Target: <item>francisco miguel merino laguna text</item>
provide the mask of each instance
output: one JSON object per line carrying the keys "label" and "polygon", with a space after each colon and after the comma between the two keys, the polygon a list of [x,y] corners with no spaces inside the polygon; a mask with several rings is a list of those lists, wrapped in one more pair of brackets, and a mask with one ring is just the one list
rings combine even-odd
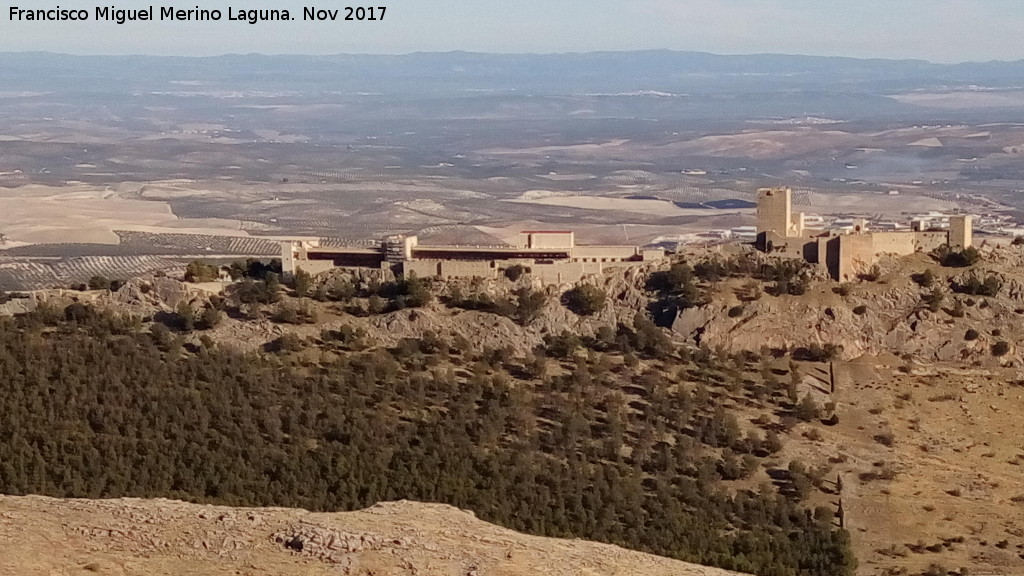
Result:
{"label": "francisco miguel merino laguna text", "polygon": [[[24,9],[13,6],[9,8],[9,20],[14,21],[105,21],[120,24],[141,21],[217,21],[226,20],[247,22],[251,24],[268,21],[290,21],[295,19],[287,9],[249,9],[229,7],[226,13],[218,9],[203,9],[198,6],[190,9],[181,9],[171,6],[162,6],[156,11],[152,5],[146,8],[125,9],[114,6],[95,7],[94,12],[83,9],[68,9],[58,6],[51,9]],[[319,9],[315,7],[303,7],[303,19],[307,21],[370,21],[383,20],[386,7],[347,7],[340,9]]]}

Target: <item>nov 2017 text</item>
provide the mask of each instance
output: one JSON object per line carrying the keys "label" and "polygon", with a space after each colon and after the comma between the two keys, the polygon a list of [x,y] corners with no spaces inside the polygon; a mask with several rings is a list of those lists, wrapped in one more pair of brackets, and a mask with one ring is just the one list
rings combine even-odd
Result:
{"label": "nov 2017 text", "polygon": [[295,20],[325,22],[366,21],[383,21],[386,10],[386,6],[353,6],[334,8],[303,7],[300,12],[296,9],[251,9],[243,7],[228,7],[224,9],[210,9],[197,6],[190,8],[181,8],[174,6],[150,6],[142,8],[122,8],[115,5],[95,7],[91,9],[54,7],[46,9],[27,9],[14,6],[9,7],[9,20],[13,22],[59,22],[88,21],[109,22],[121,25],[137,22],[160,21],[200,22],[231,21],[246,22],[250,24]]}

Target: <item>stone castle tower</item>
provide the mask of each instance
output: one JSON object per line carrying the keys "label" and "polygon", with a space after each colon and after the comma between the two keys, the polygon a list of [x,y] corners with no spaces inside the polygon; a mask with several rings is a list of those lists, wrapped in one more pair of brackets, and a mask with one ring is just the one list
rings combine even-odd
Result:
{"label": "stone castle tower", "polygon": [[803,235],[803,213],[792,214],[792,189],[784,187],[777,188],[763,188],[758,190],[757,213],[757,233],[773,232],[783,237],[799,237]]}

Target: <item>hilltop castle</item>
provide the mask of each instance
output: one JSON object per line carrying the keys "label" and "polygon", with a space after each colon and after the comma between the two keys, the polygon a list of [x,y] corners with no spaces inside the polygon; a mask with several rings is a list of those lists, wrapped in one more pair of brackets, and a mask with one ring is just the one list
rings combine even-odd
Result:
{"label": "hilltop castle", "polygon": [[283,271],[289,275],[301,269],[313,275],[337,267],[387,269],[404,276],[414,274],[419,277],[462,278],[474,277],[495,278],[504,270],[514,266],[521,266],[534,278],[545,284],[574,283],[589,275],[600,275],[606,268],[635,266],[665,258],[664,250],[629,246],[607,246],[577,245],[573,231],[523,231],[516,246],[476,246],[419,244],[417,236],[393,236],[368,247],[337,247],[323,246],[317,241],[285,241],[281,243]]}
{"label": "hilltop castle", "polygon": [[792,213],[792,192],[790,188],[763,188],[758,191],[756,247],[766,253],[802,258],[808,262],[825,266],[833,279],[847,281],[868,270],[883,254],[908,255],[917,252],[929,252],[945,244],[955,250],[961,250],[972,245],[972,220],[970,215],[949,216],[949,229],[930,229],[926,222],[914,221],[909,231],[869,231],[867,220],[855,219],[848,230],[812,230],[804,228],[804,213]]}

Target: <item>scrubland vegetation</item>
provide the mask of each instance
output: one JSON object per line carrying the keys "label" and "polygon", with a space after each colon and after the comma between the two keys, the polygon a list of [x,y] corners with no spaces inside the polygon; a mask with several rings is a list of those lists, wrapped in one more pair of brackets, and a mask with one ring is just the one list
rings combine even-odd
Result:
{"label": "scrubland vegetation", "polygon": [[[76,304],[70,310],[47,308],[2,322],[0,345],[0,491],[11,494],[35,493],[66,497],[167,497],[224,504],[293,506],[319,510],[347,510],[401,498],[443,502],[475,511],[480,518],[530,533],[589,538],[687,560],[763,575],[851,575],[855,565],[847,533],[836,526],[831,508],[811,509],[802,501],[823,482],[827,470],[776,460],[786,430],[799,420],[814,420],[819,410],[810,398],[796,399],[792,381],[776,380],[755,353],[731,357],[676,348],[645,314],[586,339],[567,332],[549,337],[546,345],[523,358],[503,349],[474,352],[430,334],[382,349],[353,327],[323,332],[319,338],[282,337],[269,353],[234,353],[206,339],[191,345],[169,329],[147,331],[138,320]],[[740,405],[764,414],[752,422],[736,418]],[[407,286],[394,296],[416,297],[416,287]]]}

